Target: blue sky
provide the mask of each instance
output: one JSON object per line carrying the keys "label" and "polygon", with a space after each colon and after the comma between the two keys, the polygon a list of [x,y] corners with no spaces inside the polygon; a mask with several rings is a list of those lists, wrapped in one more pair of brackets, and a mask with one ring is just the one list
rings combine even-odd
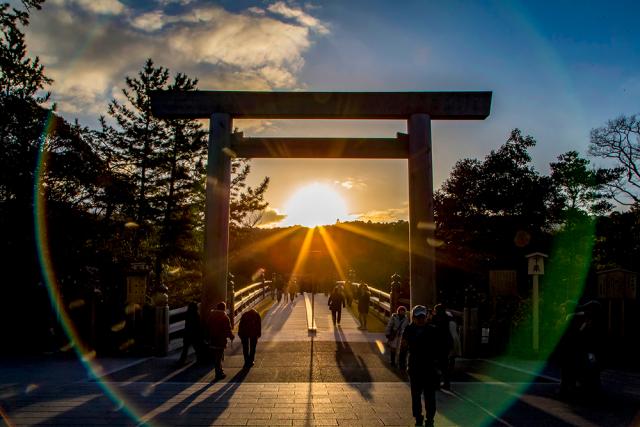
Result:
{"label": "blue sky", "polygon": [[[421,1],[330,1],[326,2],[161,0],[141,2],[110,0],[49,0],[42,11],[36,13],[27,34],[30,50],[40,56],[54,79],[53,92],[63,114],[92,126],[110,98],[117,96],[125,75],[134,75],[148,56],[154,58],[158,64],[199,77],[201,89],[252,90],[425,91],[432,90],[491,90],[494,94],[491,116],[484,122],[434,122],[434,178],[437,186],[446,178],[456,160],[466,157],[481,158],[504,142],[509,131],[516,126],[539,140],[532,152],[537,169],[546,174],[550,160],[573,148],[586,155],[590,130],[619,115],[640,113],[640,29],[636,22],[640,11],[639,2]],[[406,165],[397,161],[327,161],[255,160],[254,181],[267,174],[273,181],[268,196],[274,209],[281,210],[297,185],[318,180],[333,186],[347,201],[352,214],[381,219],[402,217],[406,211]],[[239,122],[246,134],[283,135],[389,136],[406,129],[404,122],[330,123],[322,122]]]}

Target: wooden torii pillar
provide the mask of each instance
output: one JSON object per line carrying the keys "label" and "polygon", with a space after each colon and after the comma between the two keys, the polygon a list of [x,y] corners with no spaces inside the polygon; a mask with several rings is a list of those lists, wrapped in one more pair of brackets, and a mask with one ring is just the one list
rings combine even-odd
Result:
{"label": "wooden torii pillar", "polygon": [[[420,304],[431,306],[437,302],[437,290],[435,278],[435,249],[432,241],[435,228],[433,212],[433,181],[431,120],[483,120],[490,114],[492,92],[314,92],[156,91],[151,94],[152,111],[158,118],[210,119],[210,128],[206,191],[205,234],[205,261],[202,306],[205,313],[218,302],[227,300],[230,176],[230,164],[232,156],[252,158],[375,158],[408,159],[409,181],[410,274],[411,305]],[[394,138],[245,138],[240,134],[232,134],[234,118],[273,119],[386,119],[407,120],[409,135],[399,134]]]}

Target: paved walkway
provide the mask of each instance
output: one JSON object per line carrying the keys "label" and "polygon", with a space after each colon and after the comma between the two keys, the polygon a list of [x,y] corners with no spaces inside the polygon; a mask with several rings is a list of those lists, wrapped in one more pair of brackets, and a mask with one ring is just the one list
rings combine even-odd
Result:
{"label": "paved walkway", "polygon": [[[313,336],[308,335],[304,300],[301,296],[292,303],[274,304],[263,318],[264,334],[258,346],[256,365],[249,371],[241,370],[242,354],[237,340],[227,350],[224,365],[229,378],[212,384],[211,367],[195,365],[177,366],[177,354],[164,358],[101,360],[98,380],[90,378],[82,365],[76,359],[58,357],[46,359],[2,360],[0,366],[0,425],[287,425],[405,426],[412,425],[409,388],[404,375],[389,368],[380,345],[381,335],[360,331],[352,315],[345,309],[340,327],[333,327],[324,295],[316,295],[317,333]],[[489,360],[462,360],[453,383],[453,392],[437,392],[437,426],[601,426],[639,425],[640,395],[634,394],[634,382],[621,387],[615,383],[625,379],[605,377],[605,396],[593,402],[563,402],[556,399],[557,378],[552,371],[540,376],[530,374],[526,363],[514,366],[513,362]]]}

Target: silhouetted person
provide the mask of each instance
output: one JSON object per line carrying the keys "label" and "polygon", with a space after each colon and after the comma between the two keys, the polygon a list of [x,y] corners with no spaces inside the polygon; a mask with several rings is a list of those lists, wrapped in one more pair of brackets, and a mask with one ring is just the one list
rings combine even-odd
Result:
{"label": "silhouetted person", "polygon": [[425,401],[427,426],[433,426],[436,409],[435,393],[439,380],[437,370],[437,349],[442,346],[441,337],[433,323],[427,323],[427,308],[421,305],[416,305],[412,311],[412,321],[404,330],[402,341],[402,347],[408,350],[409,356],[409,362],[408,371],[410,380],[413,416],[415,417],[417,426],[422,426],[424,419],[422,412],[422,395]]}
{"label": "silhouetted person", "polygon": [[345,296],[346,304],[350,307],[351,307],[353,300],[353,287],[350,281],[345,281]]}
{"label": "silhouetted person", "polygon": [[256,347],[258,339],[261,335],[261,318],[259,313],[254,309],[250,309],[241,316],[238,329],[238,336],[240,337],[243,349],[244,363],[244,367],[248,368],[254,365]]}
{"label": "silhouetted person", "polygon": [[[442,345],[436,349],[436,354],[438,366],[441,375],[442,383],[442,387],[446,389],[450,388],[449,355],[453,346],[453,337],[451,336],[449,324],[450,319],[443,304],[437,304],[434,308],[434,314],[431,320],[432,324],[435,326],[439,336],[439,339]],[[437,387],[440,388],[440,382]]]}
{"label": "silhouetted person", "polygon": [[401,349],[401,341],[404,330],[409,322],[408,316],[406,314],[406,308],[403,306],[399,306],[396,311],[390,318],[385,330],[385,334],[390,352],[390,362],[392,366],[396,366],[396,357],[399,349],[400,351],[398,365],[401,371],[406,370],[406,352]]}
{"label": "silhouetted person", "polygon": [[358,306],[359,319],[361,324],[360,329],[367,330],[367,319],[369,308],[370,297],[370,293],[367,286],[363,284],[361,284],[359,289]]}
{"label": "silhouetted person", "polygon": [[593,301],[579,307],[576,312],[567,316],[568,326],[563,337],[560,342],[559,347],[561,374],[560,393],[562,397],[570,397],[576,393],[578,381],[586,395],[598,393],[600,388],[601,350],[602,345],[597,325],[597,316],[600,306],[598,302]]}
{"label": "silhouetted person", "polygon": [[341,318],[341,312],[343,307],[346,307],[345,299],[340,287],[336,286],[331,293],[328,300],[328,305],[331,311],[332,315],[333,325],[340,324]]}
{"label": "silhouetted person", "polygon": [[183,340],[183,349],[179,361],[180,365],[186,362],[189,349],[192,345],[196,353],[196,357],[199,361],[203,357],[202,353],[203,341],[200,317],[198,313],[198,306],[196,302],[190,302],[187,309],[185,322],[185,326]]}
{"label": "silhouetted person", "polygon": [[227,305],[223,302],[216,304],[216,308],[210,311],[207,321],[208,345],[209,350],[213,359],[215,372],[215,381],[226,377],[222,368],[222,362],[224,354],[224,350],[227,344],[227,338],[233,340],[234,336],[231,329],[231,323],[229,318],[225,311]]}
{"label": "silhouetted person", "polygon": [[290,302],[293,303],[295,298],[296,298],[298,290],[297,288],[297,284],[295,281],[291,281],[289,284],[288,289],[289,294]]}

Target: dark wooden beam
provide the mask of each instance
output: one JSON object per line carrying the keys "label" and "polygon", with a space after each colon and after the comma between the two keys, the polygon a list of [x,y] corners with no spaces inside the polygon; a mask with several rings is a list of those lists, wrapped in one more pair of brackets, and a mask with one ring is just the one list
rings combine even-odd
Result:
{"label": "dark wooden beam", "polygon": [[345,158],[378,159],[386,158],[391,159],[407,159],[409,155],[408,138],[407,134],[398,134],[398,138],[245,138],[240,134],[234,134],[230,147],[232,151],[231,155],[246,158]]}
{"label": "dark wooden beam", "polygon": [[152,91],[151,96],[151,103],[153,114],[161,118],[209,119],[213,113],[227,113],[233,118],[276,119],[408,119],[412,114],[421,113],[428,114],[432,120],[486,119],[490,112],[492,92],[254,92],[232,91]]}

